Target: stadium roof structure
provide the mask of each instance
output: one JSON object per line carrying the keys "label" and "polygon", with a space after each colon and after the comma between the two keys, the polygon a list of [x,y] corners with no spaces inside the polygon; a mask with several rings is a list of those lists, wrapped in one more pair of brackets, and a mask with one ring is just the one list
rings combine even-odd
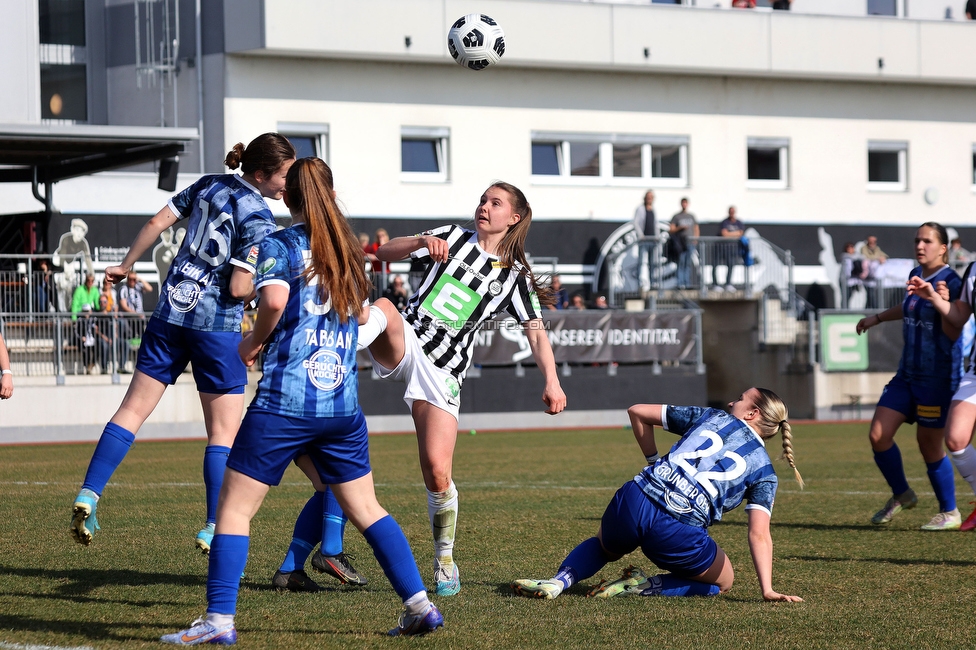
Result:
{"label": "stadium roof structure", "polygon": [[123,126],[41,124],[0,124],[0,182],[29,182],[35,185],[50,184],[66,179],[173,157],[183,152],[188,142],[198,139],[196,128],[143,127]]}

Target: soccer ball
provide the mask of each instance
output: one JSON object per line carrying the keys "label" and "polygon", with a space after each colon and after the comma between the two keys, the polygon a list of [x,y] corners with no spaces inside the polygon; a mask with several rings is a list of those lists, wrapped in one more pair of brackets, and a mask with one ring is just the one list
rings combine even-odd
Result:
{"label": "soccer ball", "polygon": [[493,63],[497,63],[505,51],[504,31],[493,19],[483,14],[469,14],[457,20],[452,26],[448,35],[448,47],[451,55],[459,65],[475,70],[481,70]]}

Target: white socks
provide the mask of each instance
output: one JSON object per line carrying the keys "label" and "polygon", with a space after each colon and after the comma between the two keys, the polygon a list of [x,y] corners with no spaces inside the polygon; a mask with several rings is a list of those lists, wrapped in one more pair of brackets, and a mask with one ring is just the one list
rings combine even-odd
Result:
{"label": "white socks", "polygon": [[951,461],[960,475],[971,487],[976,495],[976,450],[972,445],[968,445],[958,452],[949,451]]}
{"label": "white socks", "polygon": [[453,570],[453,548],[454,544],[458,511],[458,494],[453,480],[445,492],[432,492],[428,490],[428,511],[433,536],[435,555],[435,566],[438,570],[446,572],[449,580]]}
{"label": "white socks", "polygon": [[386,317],[382,310],[374,304],[369,307],[369,317],[367,323],[359,326],[357,350],[362,350],[366,348],[387,328],[388,322]]}

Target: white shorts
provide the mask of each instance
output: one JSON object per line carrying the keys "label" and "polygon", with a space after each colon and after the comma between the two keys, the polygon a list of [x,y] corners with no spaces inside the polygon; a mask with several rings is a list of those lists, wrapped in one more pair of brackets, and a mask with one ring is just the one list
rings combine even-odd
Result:
{"label": "white shorts", "polygon": [[961,401],[976,405],[976,376],[973,371],[969,371],[961,378],[957,389],[952,398],[952,401]]}
{"label": "white shorts", "polygon": [[404,320],[403,324],[404,340],[404,356],[396,368],[391,370],[384,367],[373,358],[374,368],[379,377],[385,380],[406,382],[404,401],[411,410],[414,401],[425,401],[448,413],[458,420],[460,401],[460,384],[451,372],[434,365],[425,354],[412,326]]}

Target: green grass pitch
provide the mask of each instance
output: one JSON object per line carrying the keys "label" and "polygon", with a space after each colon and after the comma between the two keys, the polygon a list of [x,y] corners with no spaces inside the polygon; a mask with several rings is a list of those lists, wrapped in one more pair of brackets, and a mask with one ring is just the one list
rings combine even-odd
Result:
{"label": "green grass pitch", "polygon": [[[633,563],[648,571],[653,567],[638,551],[551,602],[513,597],[508,584],[518,577],[549,578],[570,548],[593,533],[613,492],[640,469],[643,461],[629,429],[495,433],[459,436],[454,466],[461,507],[456,550],[464,589],[454,598],[434,598],[447,620],[445,629],[420,640],[387,639],[383,634],[394,625],[400,604],[359,532],[348,526],[346,547],[370,582],[365,589],[338,586],[324,575],[319,581],[328,591],[303,595],[273,592],[268,584],[288,544],[294,519],[311,491],[305,478],[292,467],[252,523],[251,553],[240,598],[237,622],[241,648],[415,647],[420,648],[959,648],[973,645],[976,595],[976,533],[923,533],[917,528],[938,510],[910,429],[904,426],[899,438],[910,482],[920,496],[919,508],[902,513],[887,527],[873,527],[868,519],[888,498],[886,486],[872,461],[864,424],[795,426],[795,458],[808,486],[801,493],[784,461],[775,463],[782,481],[773,517],[774,589],[804,597],[804,604],[763,603],[747,548],[745,514],[740,507],[711,531],[736,566],[736,583],[730,594],[709,599],[626,598],[606,601],[584,598],[587,587]],[[71,506],[94,446],[90,445],[0,447],[0,648],[35,646],[110,648],[159,647],[158,636],[186,626],[205,610],[206,559],[193,550],[193,537],[203,522],[202,442],[137,442],[107,489],[97,511],[103,528],[88,549],[73,543],[67,530]],[[379,500],[404,527],[426,582],[432,578],[430,534],[414,436],[372,437],[370,446]],[[962,512],[968,514],[969,486],[956,482]],[[671,435],[657,430],[658,445],[665,448]],[[770,456],[778,457],[780,438],[770,441]]]}

